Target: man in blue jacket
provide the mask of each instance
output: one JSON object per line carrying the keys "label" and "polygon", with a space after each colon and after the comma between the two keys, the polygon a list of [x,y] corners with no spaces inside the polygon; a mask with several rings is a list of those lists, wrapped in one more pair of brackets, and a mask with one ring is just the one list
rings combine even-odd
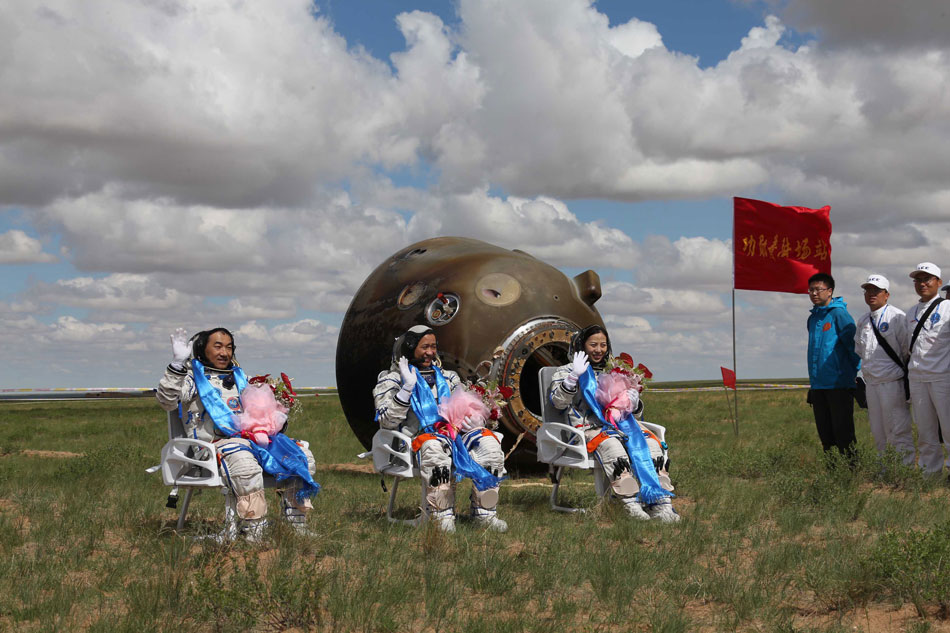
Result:
{"label": "man in blue jacket", "polygon": [[860,366],[860,358],[854,351],[855,322],[847,310],[846,302],[840,297],[832,297],[835,285],[833,277],[825,273],[817,273],[809,279],[808,293],[813,305],[807,324],[809,337],[807,358],[810,383],[809,400],[812,404],[817,429],[824,451],[830,451],[833,447],[853,462],[856,441],[853,417],[853,398],[856,374]]}

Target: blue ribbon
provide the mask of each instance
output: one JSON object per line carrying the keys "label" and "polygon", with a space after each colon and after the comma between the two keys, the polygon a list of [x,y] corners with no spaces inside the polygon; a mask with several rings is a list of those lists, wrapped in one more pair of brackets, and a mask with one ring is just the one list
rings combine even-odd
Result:
{"label": "blue ribbon", "polygon": [[320,485],[312,479],[306,455],[294,440],[282,433],[270,437],[270,443],[265,447],[260,446],[254,442],[250,442],[253,453],[260,463],[264,471],[272,475],[278,481],[296,477],[302,481],[295,494],[297,503],[302,503],[304,499],[315,496],[321,489]]}
{"label": "blue ribbon", "polygon": [[[632,414],[628,413],[617,423],[616,428],[624,434],[623,444],[629,457],[640,486],[638,495],[641,503],[651,505],[674,495],[660,486],[650,451],[642,430]],[[597,379],[593,369],[589,366],[587,370],[580,378],[579,385],[583,398],[600,421],[604,431],[611,431],[615,428],[605,420],[601,406],[596,399]]]}
{"label": "blue ribbon", "polygon": [[[224,402],[218,389],[211,384],[205,372],[205,366],[197,359],[192,359],[193,379],[200,398],[205,409],[213,421],[216,428],[222,435],[229,437],[238,436],[240,432],[234,425],[233,412]],[[235,384],[239,393],[248,385],[246,375],[241,368],[236,366],[232,369],[235,380]]]}
{"label": "blue ribbon", "polygon": [[[282,433],[270,437],[270,442],[265,448],[250,440],[250,450],[264,471],[280,481],[293,477],[299,477],[303,483],[296,493],[296,499],[299,504],[306,498],[316,495],[320,490],[320,486],[311,477],[306,456],[296,442]],[[234,425],[233,413],[224,402],[218,389],[211,384],[200,361],[192,359],[193,377],[198,394],[206,411],[212,419],[217,430],[226,437],[240,436],[240,432]],[[248,384],[246,375],[240,367],[234,367],[233,373],[238,391],[242,392]]]}
{"label": "blue ribbon", "polygon": [[[471,479],[476,489],[482,491],[499,486],[501,479],[493,475],[475,461],[467,451],[460,435],[456,435],[455,439],[449,440],[457,482],[466,477]],[[411,407],[422,425],[419,432],[430,433],[449,438],[435,429],[435,423],[442,419],[438,412],[438,402],[432,393],[431,389],[416,367],[413,367],[417,380],[410,398]],[[449,398],[451,394],[447,383],[439,368],[434,366],[436,389],[439,401]]]}

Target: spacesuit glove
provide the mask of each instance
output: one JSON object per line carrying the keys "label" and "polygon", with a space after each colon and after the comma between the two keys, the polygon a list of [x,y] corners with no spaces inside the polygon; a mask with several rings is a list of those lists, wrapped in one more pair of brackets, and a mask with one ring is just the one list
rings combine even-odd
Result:
{"label": "spacesuit glove", "polygon": [[402,390],[411,392],[415,387],[417,379],[415,371],[410,365],[408,360],[404,356],[399,359],[398,365],[402,381]]}
{"label": "spacesuit glove", "polygon": [[574,389],[580,376],[586,372],[589,366],[587,354],[582,351],[577,351],[572,360],[570,373],[563,381],[564,386],[569,389]]}
{"label": "spacesuit glove", "polygon": [[171,365],[177,369],[181,369],[192,352],[189,338],[187,332],[184,328],[177,328],[170,336],[170,340],[172,345],[173,359]]}
{"label": "spacesuit glove", "polygon": [[636,388],[632,388],[626,391],[632,407],[632,410],[635,414],[640,408],[640,391]]}
{"label": "spacesuit glove", "polygon": [[463,433],[467,433],[474,430],[485,427],[484,419],[478,418],[473,418],[469,416],[465,416],[461,424],[460,429]]}

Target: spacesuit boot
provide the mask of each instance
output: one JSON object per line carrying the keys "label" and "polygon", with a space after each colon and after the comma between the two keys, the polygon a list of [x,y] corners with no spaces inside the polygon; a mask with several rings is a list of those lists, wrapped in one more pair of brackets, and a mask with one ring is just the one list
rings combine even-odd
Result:
{"label": "spacesuit boot", "polygon": [[666,498],[658,503],[646,506],[646,511],[650,518],[666,523],[674,523],[680,521],[680,516],[674,511],[670,498]]}
{"label": "spacesuit boot", "polygon": [[476,524],[488,530],[504,533],[508,530],[508,523],[497,517],[497,510],[488,510],[481,508],[472,507],[472,519]]}
{"label": "spacesuit boot", "polygon": [[508,528],[507,522],[497,517],[497,511],[498,491],[497,487],[483,491],[479,491],[473,487],[471,495],[471,518],[474,523],[486,529],[502,533],[506,532]]}
{"label": "spacesuit boot", "polygon": [[318,535],[307,527],[307,511],[309,504],[297,504],[293,503],[293,495],[296,493],[292,490],[284,490],[279,493],[281,500],[281,518],[287,524],[300,536],[315,537]]}
{"label": "spacesuit boot", "polygon": [[241,526],[241,534],[248,543],[257,544],[262,543],[265,539],[265,533],[270,524],[266,518],[260,518],[258,519],[244,519]]}
{"label": "spacesuit boot", "polygon": [[650,520],[651,516],[646,512],[636,496],[619,498],[626,512],[633,518],[639,520]]}
{"label": "spacesuit boot", "polygon": [[455,515],[452,508],[443,510],[429,510],[424,513],[425,518],[442,532],[451,533],[455,533]]}

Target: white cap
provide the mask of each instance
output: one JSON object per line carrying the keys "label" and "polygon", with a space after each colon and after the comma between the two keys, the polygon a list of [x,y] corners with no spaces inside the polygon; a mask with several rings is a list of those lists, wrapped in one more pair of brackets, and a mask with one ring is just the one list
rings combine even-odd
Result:
{"label": "white cap", "polygon": [[937,278],[941,278],[941,269],[931,262],[923,262],[918,265],[915,270],[911,272],[909,276],[912,278],[916,277],[918,273],[924,273],[932,275]]}
{"label": "white cap", "polygon": [[860,286],[865,289],[869,286],[873,286],[881,289],[885,291],[889,291],[889,282],[883,275],[877,274],[870,274],[868,277],[866,282]]}

